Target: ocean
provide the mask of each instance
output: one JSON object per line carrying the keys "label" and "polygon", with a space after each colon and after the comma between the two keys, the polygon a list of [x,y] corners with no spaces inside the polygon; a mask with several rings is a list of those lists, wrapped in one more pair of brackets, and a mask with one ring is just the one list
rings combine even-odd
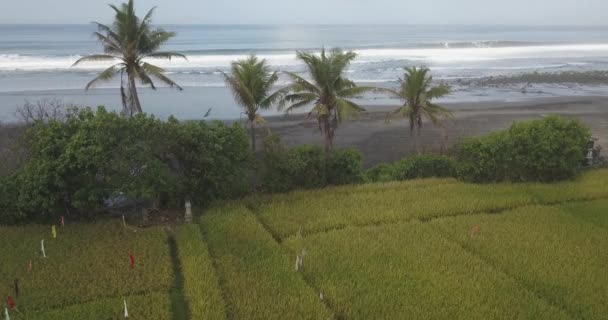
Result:
{"label": "ocean", "polygon": [[[321,48],[339,47],[357,52],[358,58],[347,72],[348,77],[358,83],[382,86],[396,86],[397,79],[403,75],[403,66],[429,66],[436,80],[454,85],[454,93],[442,101],[473,101],[514,100],[545,96],[592,95],[608,94],[605,83],[578,84],[570,78],[557,83],[540,84],[523,96],[520,81],[507,81],[502,85],[485,85],[483,80],[501,78],[508,79],[531,73],[591,72],[608,69],[608,27],[444,26],[297,25],[283,26],[261,25],[168,25],[162,27],[178,34],[163,49],[185,54],[189,60],[151,61],[167,70],[167,75],[186,89],[182,92],[165,88],[155,91],[148,89],[141,90],[143,109],[162,117],[173,115],[182,119],[200,118],[209,108],[213,118],[234,119],[242,116],[224,85],[220,71],[227,71],[231,61],[254,53],[266,59],[275,69],[303,73],[304,68],[295,58],[295,50],[317,51]],[[103,51],[92,35],[94,25],[0,25],[0,121],[14,121],[16,108],[27,100],[54,99],[65,103],[90,106],[104,105],[111,109],[121,109],[117,81],[109,82],[87,92],[83,88],[101,70],[109,65],[102,63],[92,63],[71,67],[79,57]],[[397,105],[398,101],[376,96],[363,97],[360,102],[366,105]],[[279,85],[287,85],[287,78],[281,77]]]}

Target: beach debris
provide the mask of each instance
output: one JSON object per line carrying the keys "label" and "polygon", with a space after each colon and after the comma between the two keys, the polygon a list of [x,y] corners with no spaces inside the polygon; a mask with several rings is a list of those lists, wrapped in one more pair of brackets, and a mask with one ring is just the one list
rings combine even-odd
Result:
{"label": "beach debris", "polygon": [[477,237],[479,233],[479,226],[477,225],[473,225],[473,227],[471,229],[471,238],[473,239]]}
{"label": "beach debris", "polygon": [[42,241],[41,239],[41,250],[43,257],[43,258],[47,258],[45,250],[44,242],[44,238]]}
{"label": "beach debris", "polygon": [[8,308],[5,308],[5,320],[10,320],[10,318]]}
{"label": "beach debris", "polygon": [[134,269],[135,267],[135,261],[133,253],[130,253],[129,255],[130,265],[130,269]]}
{"label": "beach debris", "polygon": [[60,223],[61,223],[61,227],[64,227],[65,225],[65,221],[64,216],[61,216]]}
{"label": "beach debris", "polygon": [[19,298],[19,291],[20,293],[19,286],[19,279],[15,279],[14,281],[14,285],[15,297],[18,298]]}
{"label": "beach debris", "polygon": [[52,225],[51,231],[53,239],[56,239],[57,235],[56,226],[54,225]]}
{"label": "beach debris", "polygon": [[10,296],[7,296],[7,300],[6,298],[7,304],[8,306],[11,311],[15,309],[15,304],[13,300]]}
{"label": "beach debris", "polygon": [[124,318],[128,318],[129,317],[128,310],[127,306],[126,299],[123,299],[124,313]]}

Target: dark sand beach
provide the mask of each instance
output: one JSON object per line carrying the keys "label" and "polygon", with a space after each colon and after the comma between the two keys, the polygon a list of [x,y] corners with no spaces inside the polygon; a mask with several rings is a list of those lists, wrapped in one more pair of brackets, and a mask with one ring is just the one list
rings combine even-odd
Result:
{"label": "dark sand beach", "polygon": [[[515,121],[537,119],[550,114],[558,114],[566,117],[579,119],[591,128],[593,137],[598,139],[597,143],[602,146],[604,153],[608,152],[608,97],[562,97],[536,99],[520,102],[503,102],[461,103],[443,104],[453,112],[454,120],[446,123],[445,140],[447,145],[451,146],[464,137],[480,135],[507,128]],[[382,162],[396,161],[417,151],[409,134],[408,123],[404,120],[393,120],[388,123],[385,121],[387,112],[395,107],[389,106],[373,106],[357,119],[344,122],[338,129],[334,143],[337,148],[357,148],[363,153],[365,166],[369,167]],[[322,138],[315,119],[302,115],[291,115],[267,117],[268,127],[281,137],[283,143],[289,146],[301,144],[321,144]],[[420,149],[427,151],[440,151],[442,146],[442,130],[425,122],[419,138]]]}

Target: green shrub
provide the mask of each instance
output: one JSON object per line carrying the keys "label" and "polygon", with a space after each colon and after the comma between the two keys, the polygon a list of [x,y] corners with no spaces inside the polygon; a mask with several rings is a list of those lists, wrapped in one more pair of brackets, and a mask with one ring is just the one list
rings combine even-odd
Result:
{"label": "green shrub", "polygon": [[343,150],[337,150],[327,155],[320,146],[305,145],[289,148],[282,147],[276,136],[272,136],[265,141],[265,150],[264,157],[261,163],[261,186],[263,191],[270,192],[285,192],[297,189],[308,189],[324,187],[328,185],[338,185],[362,182],[362,155],[356,150],[351,149]]}
{"label": "green shrub", "polygon": [[262,190],[270,192],[284,192],[299,188],[312,188],[321,187],[326,184],[325,165],[325,158],[323,150],[317,146],[304,145],[289,149],[285,149],[278,147],[267,148],[262,165]]}
{"label": "green shrub", "polygon": [[337,150],[327,156],[326,165],[327,183],[331,185],[339,185],[359,183],[363,181],[362,160],[362,155],[357,149],[345,149],[343,150]]}
{"label": "green shrub", "polygon": [[509,147],[510,141],[507,131],[492,133],[482,137],[467,138],[457,145],[456,157],[458,161],[458,177],[466,181],[479,182],[496,182],[506,180],[508,176],[510,157]]}
{"label": "green shrub", "polygon": [[439,178],[452,177],[456,177],[456,163],[451,157],[440,155],[426,154],[422,154],[407,158],[392,164],[382,164],[369,170],[366,174],[366,180],[372,182],[400,181],[405,180],[436,177]]}
{"label": "green shrub", "polygon": [[[151,116],[140,114],[130,117],[124,117],[101,107],[96,111],[87,109],[68,115],[65,121],[52,120],[35,124],[26,135],[31,151],[30,161],[11,179],[11,190],[16,194],[9,198],[3,193],[0,202],[0,222],[15,222],[20,219],[37,220],[48,220],[61,215],[71,218],[90,217],[103,210],[105,201],[117,194],[124,195],[129,198],[149,200],[154,208],[166,205],[182,205],[185,198],[189,198],[196,204],[202,205],[216,198],[223,198],[244,194],[247,183],[246,173],[250,162],[250,155],[246,133],[238,124],[230,126],[220,122],[180,122],[174,119],[164,122]],[[12,202],[9,208],[4,208],[8,200]]]}
{"label": "green shrub", "polygon": [[550,116],[540,120],[514,123],[509,130],[495,133],[482,137],[467,139],[457,146],[456,153],[459,163],[459,176],[465,180],[477,182],[490,182],[507,180],[512,181],[540,181],[544,182],[561,180],[573,177],[579,171],[581,164],[585,158],[586,150],[590,135],[589,129],[576,120],[569,120],[556,116]]}

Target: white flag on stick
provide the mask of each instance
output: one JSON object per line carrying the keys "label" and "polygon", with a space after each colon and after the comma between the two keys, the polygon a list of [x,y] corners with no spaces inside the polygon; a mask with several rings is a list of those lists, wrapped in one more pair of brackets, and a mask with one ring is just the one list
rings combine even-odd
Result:
{"label": "white flag on stick", "polygon": [[45,240],[41,240],[41,249],[43,257],[43,258],[47,258],[45,250],[44,241]]}

